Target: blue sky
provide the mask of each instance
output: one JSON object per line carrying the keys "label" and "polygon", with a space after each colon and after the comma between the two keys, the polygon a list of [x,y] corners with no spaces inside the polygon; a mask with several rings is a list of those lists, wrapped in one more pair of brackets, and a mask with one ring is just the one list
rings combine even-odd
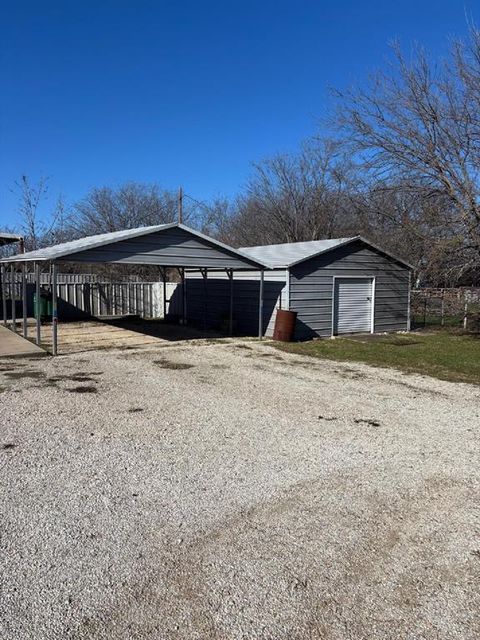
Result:
{"label": "blue sky", "polygon": [[187,192],[200,199],[236,194],[251,172],[251,162],[281,151],[294,150],[301,139],[317,131],[319,120],[330,107],[329,87],[342,87],[364,80],[369,72],[382,65],[389,53],[389,42],[397,38],[407,50],[413,42],[421,42],[435,57],[444,54],[452,37],[465,35],[468,19],[476,19],[473,2],[462,3],[455,0],[364,0],[293,1],[247,0],[236,1],[97,0],[27,1],[15,3],[0,0],[0,115],[0,227],[14,224],[16,201],[11,191],[14,180],[27,173],[33,180],[50,175],[51,202],[61,192],[69,203],[79,199],[93,186],[115,185],[128,180],[159,183],[169,189],[182,184]]}

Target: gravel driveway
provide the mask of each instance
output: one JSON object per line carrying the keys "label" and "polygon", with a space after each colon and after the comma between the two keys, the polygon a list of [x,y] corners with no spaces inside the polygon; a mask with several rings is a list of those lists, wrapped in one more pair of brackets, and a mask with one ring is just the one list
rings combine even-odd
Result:
{"label": "gravel driveway", "polygon": [[253,341],[170,343],[152,349],[104,351],[42,359],[0,361],[0,475],[1,557],[0,634],[2,640],[87,639],[273,639],[459,639],[480,637],[480,557],[479,480],[480,388],[356,365],[300,358]]}

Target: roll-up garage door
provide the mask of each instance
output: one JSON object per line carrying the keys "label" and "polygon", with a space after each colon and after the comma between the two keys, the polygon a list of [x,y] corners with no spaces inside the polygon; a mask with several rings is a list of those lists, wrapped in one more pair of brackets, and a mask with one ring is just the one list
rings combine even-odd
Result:
{"label": "roll-up garage door", "polygon": [[372,328],[373,292],[373,278],[335,278],[334,305],[334,335],[357,333],[371,332]]}

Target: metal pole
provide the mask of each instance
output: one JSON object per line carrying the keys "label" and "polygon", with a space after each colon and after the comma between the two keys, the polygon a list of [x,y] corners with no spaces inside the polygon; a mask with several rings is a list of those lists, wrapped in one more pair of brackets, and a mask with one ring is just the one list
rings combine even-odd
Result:
{"label": "metal pole", "polygon": [[27,267],[26,263],[22,263],[22,295],[23,317],[23,337],[26,338],[28,337],[27,308]]}
{"label": "metal pole", "polygon": [[36,344],[39,345],[41,344],[41,329],[40,306],[40,266],[37,261],[35,264],[35,275],[36,297],[35,307],[36,325]]}
{"label": "metal pole", "polygon": [[182,286],[183,302],[182,306],[183,318],[183,325],[185,326],[187,323],[187,298],[186,285],[185,268],[182,268]]}
{"label": "metal pole", "polygon": [[15,272],[15,268],[13,264],[11,266],[11,307],[12,329],[16,333],[16,311],[15,304],[16,306],[15,276],[16,276]]}
{"label": "metal pole", "polygon": [[178,197],[178,222],[180,225],[183,221],[183,188],[181,187],[179,188]]}
{"label": "metal pole", "polygon": [[230,281],[230,294],[229,317],[229,336],[233,335],[233,318],[234,296],[234,289],[233,274],[233,270],[226,270]]}
{"label": "metal pole", "polygon": [[208,293],[207,284],[207,269],[202,269],[201,271],[203,279],[203,329],[206,330],[207,326],[207,297]]}
{"label": "metal pole", "polygon": [[58,352],[58,320],[57,297],[57,266],[55,262],[52,266],[52,331],[53,355],[56,356]]}
{"label": "metal pole", "polygon": [[6,286],[6,268],[4,264],[2,264],[1,267],[2,292],[2,304],[3,322],[4,326],[7,326],[7,302],[6,297],[7,293]]}
{"label": "metal pole", "polygon": [[162,269],[163,275],[163,317],[165,321],[167,314],[167,302],[166,297],[167,293],[166,278],[166,269],[164,268]]}
{"label": "metal pole", "polygon": [[258,337],[261,339],[263,336],[263,317],[264,295],[264,272],[263,268],[260,272],[259,305],[258,331]]}

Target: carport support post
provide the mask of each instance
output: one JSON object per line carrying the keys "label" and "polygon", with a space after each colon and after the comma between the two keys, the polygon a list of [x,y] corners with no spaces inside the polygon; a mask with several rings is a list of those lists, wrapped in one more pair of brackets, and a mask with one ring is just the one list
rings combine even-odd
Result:
{"label": "carport support post", "polygon": [[36,288],[35,297],[35,304],[36,330],[36,344],[40,346],[41,342],[41,336],[40,299],[40,266],[37,261],[35,264],[35,284]]}
{"label": "carport support post", "polygon": [[207,273],[207,268],[201,270],[203,281],[203,329],[206,330],[207,326],[207,310],[208,302]]}
{"label": "carport support post", "polygon": [[183,299],[182,308],[183,322],[183,326],[186,326],[187,322],[187,300],[186,283],[185,268],[181,268],[182,282],[182,295]]}
{"label": "carport support post", "polygon": [[229,315],[229,335],[231,336],[233,333],[233,313],[234,295],[233,272],[234,271],[228,268],[227,273],[230,283],[230,292]]}
{"label": "carport support post", "polygon": [[259,299],[259,307],[258,330],[258,337],[261,339],[263,336],[263,318],[264,296],[264,272],[263,268],[260,272],[260,276]]}
{"label": "carport support post", "polygon": [[55,262],[52,265],[52,331],[52,340],[53,346],[52,351],[54,356],[56,356],[58,352],[58,315],[57,292],[57,266]]}
{"label": "carport support post", "polygon": [[23,321],[23,337],[26,338],[28,337],[27,310],[27,267],[26,263],[22,263],[22,299]]}
{"label": "carport support post", "polygon": [[163,281],[163,318],[165,321],[167,314],[167,302],[166,297],[167,293],[166,278],[166,269],[162,267]]}
{"label": "carport support post", "polygon": [[16,286],[15,278],[16,276],[15,267],[12,263],[11,268],[11,280],[10,284],[11,288],[11,307],[12,329],[16,333],[16,310],[15,306],[16,302],[16,293],[15,288],[16,290],[15,284]]}
{"label": "carport support post", "polygon": [[7,304],[6,297],[7,293],[6,288],[6,268],[3,263],[1,266],[1,276],[2,284],[1,282],[2,290],[2,302],[3,322],[4,326],[7,326]]}

